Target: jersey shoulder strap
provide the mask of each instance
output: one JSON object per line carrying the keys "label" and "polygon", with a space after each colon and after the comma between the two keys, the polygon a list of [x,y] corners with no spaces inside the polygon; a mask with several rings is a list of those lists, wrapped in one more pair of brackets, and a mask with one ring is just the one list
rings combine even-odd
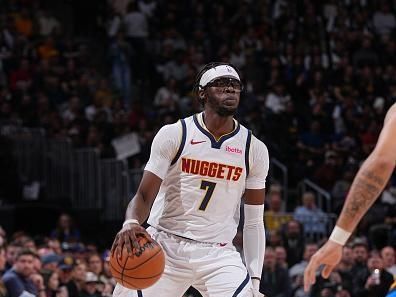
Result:
{"label": "jersey shoulder strap", "polygon": [[245,160],[246,176],[250,175],[249,174],[249,157],[252,134],[252,131],[250,130],[248,130],[248,133],[246,141],[245,152]]}
{"label": "jersey shoulder strap", "polygon": [[179,158],[182,152],[185,145],[186,139],[187,130],[186,126],[185,119],[181,119],[180,121],[182,125],[182,135],[180,144],[177,152],[171,163],[171,166],[175,164]]}

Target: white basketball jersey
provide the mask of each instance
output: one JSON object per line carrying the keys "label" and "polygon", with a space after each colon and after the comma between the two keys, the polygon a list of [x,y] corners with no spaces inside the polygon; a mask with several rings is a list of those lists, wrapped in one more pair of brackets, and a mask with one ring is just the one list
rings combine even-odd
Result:
{"label": "white basketball jersey", "polygon": [[[203,124],[202,113],[180,120],[182,128],[180,130],[180,123],[174,124],[160,130],[153,142],[150,158],[145,169],[154,173],[163,179],[161,187],[152,207],[148,223],[157,228],[176,235],[203,242],[228,243],[232,241],[236,233],[239,220],[241,198],[246,188],[264,188],[268,167],[268,153],[264,144],[256,138],[244,127],[235,120],[235,129],[230,133],[216,140]],[[250,184],[246,181],[252,163],[254,165],[254,156],[258,156],[257,165]],[[252,150],[253,146],[257,149],[252,157]],[[175,152],[175,142],[180,143]],[[169,163],[160,161],[165,158]],[[172,155],[172,160],[168,157]],[[163,169],[168,166],[166,171]]]}

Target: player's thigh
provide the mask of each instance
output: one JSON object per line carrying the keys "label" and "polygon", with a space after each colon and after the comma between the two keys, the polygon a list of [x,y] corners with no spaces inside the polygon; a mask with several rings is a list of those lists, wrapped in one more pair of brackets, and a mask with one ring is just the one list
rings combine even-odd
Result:
{"label": "player's thigh", "polygon": [[205,297],[232,297],[236,296],[241,297],[252,297],[253,295],[251,288],[251,282],[250,278],[238,252],[233,249],[224,249],[218,248],[217,251],[208,254],[208,258],[212,258],[212,260],[205,259],[199,270],[199,276],[198,280],[194,282],[193,286]]}
{"label": "player's thigh", "polygon": [[186,283],[181,283],[176,279],[169,279],[165,274],[159,281],[149,288],[137,291],[126,288],[117,283],[117,284],[113,292],[113,297],[159,297],[157,296],[166,297],[182,297],[183,295],[190,285]]}

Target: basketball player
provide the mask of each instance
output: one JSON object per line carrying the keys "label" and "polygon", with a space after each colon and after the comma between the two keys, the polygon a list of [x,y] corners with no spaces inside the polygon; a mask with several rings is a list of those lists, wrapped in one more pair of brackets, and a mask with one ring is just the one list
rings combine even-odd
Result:
{"label": "basketball player", "polygon": [[[124,245],[130,253],[133,248],[139,248],[135,237],[140,234],[150,236],[160,243],[166,255],[166,265],[164,273],[159,281],[151,287],[137,292],[125,288],[118,284],[112,296],[121,297],[180,297],[192,285],[205,297],[229,297],[234,296],[251,297],[264,296],[258,292],[263,262],[265,243],[263,217],[265,189],[265,183],[269,165],[268,152],[266,146],[247,129],[233,118],[239,104],[242,85],[238,70],[231,65],[222,63],[211,63],[206,65],[197,77],[195,89],[204,111],[161,128],[152,143],[151,154],[136,194],[127,208],[126,219],[113,244],[112,252],[119,253]],[[237,230],[242,195],[244,199],[244,247],[245,267],[232,242]],[[148,222],[151,227],[146,230],[140,226],[149,215]]]}
{"label": "basketball player", "polygon": [[396,162],[396,103],[387,112],[382,130],[375,148],[363,164],[356,176],[351,187],[350,191],[347,196],[346,201],[336,225],[328,241],[312,257],[305,271],[304,280],[304,287],[307,292],[310,286],[315,283],[316,271],[320,265],[325,264],[324,268],[322,272],[323,277],[328,278],[331,272],[341,259],[343,245],[345,244],[362,217],[375,201],[386,185],[395,168]]}

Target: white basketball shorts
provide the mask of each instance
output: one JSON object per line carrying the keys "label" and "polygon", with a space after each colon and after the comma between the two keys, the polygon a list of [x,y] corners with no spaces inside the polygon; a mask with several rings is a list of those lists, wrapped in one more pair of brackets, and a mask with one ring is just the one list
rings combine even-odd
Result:
{"label": "white basketball shorts", "polygon": [[223,246],[219,244],[207,243],[202,243],[180,237],[149,227],[147,231],[162,247],[166,256],[165,270],[159,281],[149,288],[139,291],[130,290],[117,283],[112,297],[181,297],[191,285],[201,293],[203,297],[253,297],[253,293],[250,278],[239,254],[236,250],[234,246],[230,245]]}

